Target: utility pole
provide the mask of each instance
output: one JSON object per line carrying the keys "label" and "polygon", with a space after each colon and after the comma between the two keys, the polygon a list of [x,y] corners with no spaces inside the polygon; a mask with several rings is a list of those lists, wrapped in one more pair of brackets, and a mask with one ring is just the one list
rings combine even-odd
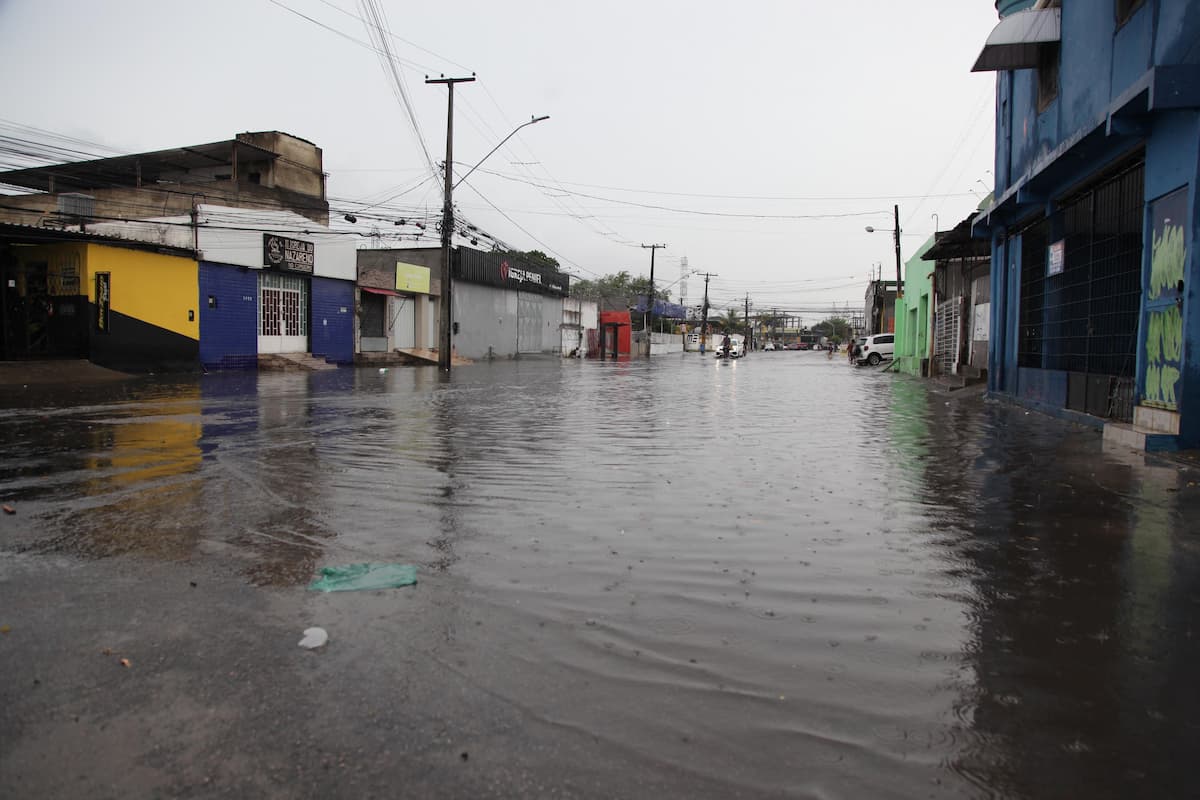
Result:
{"label": "utility pole", "polygon": [[705,280],[705,288],[702,309],[702,317],[700,345],[702,355],[705,351],[705,346],[707,330],[708,311],[709,307],[708,298],[708,284],[711,277],[717,276],[717,274],[705,272],[703,273]]}
{"label": "utility pole", "polygon": [[747,351],[753,350],[753,331],[750,325],[749,308],[750,307],[748,294],[747,293],[745,300],[744,322],[747,330]]}
{"label": "utility pole", "polygon": [[454,84],[472,82],[476,80],[474,73],[471,77],[447,78],[443,76],[433,79],[426,77],[426,84],[446,84],[448,91],[448,107],[446,149],[444,168],[444,204],[441,237],[443,270],[440,295],[441,304],[439,326],[438,364],[441,371],[448,373],[451,368],[451,317],[452,277],[451,250],[453,227],[452,191],[454,183],[452,178],[453,148]]}
{"label": "utility pole", "polygon": [[898,204],[894,205],[894,237],[895,255],[897,279],[897,298],[903,297],[902,281],[901,274],[901,246],[900,241],[901,231],[899,219]]}
{"label": "utility pole", "polygon": [[[642,249],[651,249],[650,276],[650,288],[648,301],[649,307],[647,327],[647,335],[649,335],[649,326],[652,326],[654,318],[655,285],[654,270],[656,249],[667,248],[667,244],[641,244]],[[649,350],[646,354],[649,355]]]}

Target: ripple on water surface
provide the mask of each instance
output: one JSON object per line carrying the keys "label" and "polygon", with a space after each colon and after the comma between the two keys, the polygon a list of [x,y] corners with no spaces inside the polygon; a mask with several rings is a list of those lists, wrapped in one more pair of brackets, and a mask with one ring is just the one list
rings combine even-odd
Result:
{"label": "ripple on water surface", "polygon": [[998,796],[1123,796],[1154,789],[1180,797],[1196,784],[1171,754],[1198,745],[1196,692],[1177,683],[1200,659],[1185,610],[1195,609],[1198,548],[1181,520],[1194,518],[1198,497],[1176,471],[1103,454],[1097,434],[965,394],[936,394],[923,382],[803,352],[780,352],[722,364],[693,355],[601,363],[529,359],[459,368],[448,382],[431,370],[346,370],[310,376],[223,375],[145,385],[73,403],[23,401],[0,410],[0,487],[32,523],[3,546],[41,552],[228,560],[253,583],[299,588],[325,563],[367,559],[421,563],[425,591],[445,591],[448,636],[436,656],[534,720],[585,734],[616,752],[709,779],[730,791],[858,797],[992,794]]}

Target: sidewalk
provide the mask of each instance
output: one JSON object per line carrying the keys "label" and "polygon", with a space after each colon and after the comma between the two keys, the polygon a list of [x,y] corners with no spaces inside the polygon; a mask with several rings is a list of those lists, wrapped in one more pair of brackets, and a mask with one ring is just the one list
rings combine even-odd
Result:
{"label": "sidewalk", "polygon": [[19,387],[35,385],[74,384],[90,384],[116,381],[129,378],[128,374],[101,367],[89,361],[80,359],[60,359],[56,360],[21,361],[0,361],[0,387]]}

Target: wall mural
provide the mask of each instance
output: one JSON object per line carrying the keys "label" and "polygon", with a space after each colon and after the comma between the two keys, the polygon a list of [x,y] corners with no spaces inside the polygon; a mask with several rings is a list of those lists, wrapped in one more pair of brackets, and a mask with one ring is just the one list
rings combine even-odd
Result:
{"label": "wall mural", "polygon": [[1143,404],[1177,410],[1176,385],[1181,374],[1183,354],[1183,329],[1182,306],[1187,247],[1184,224],[1187,212],[1187,189],[1180,189],[1151,203],[1152,242],[1150,275],[1146,292],[1146,341]]}

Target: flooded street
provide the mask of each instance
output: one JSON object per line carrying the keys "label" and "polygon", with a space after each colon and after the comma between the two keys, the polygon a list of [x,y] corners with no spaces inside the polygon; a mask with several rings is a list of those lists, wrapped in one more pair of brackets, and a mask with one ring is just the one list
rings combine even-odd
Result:
{"label": "flooded street", "polygon": [[[774,352],[723,364],[693,354],[624,362],[517,360],[457,368],[448,383],[428,368],[285,374],[228,373],[63,389],[5,387],[0,400],[0,498],[17,512],[0,518],[0,782],[12,796],[403,796],[1006,797],[1184,797],[1200,792],[1189,758],[1200,743],[1200,530],[1195,469],[1102,450],[1100,433],[985,399],[974,390],[945,394],[920,381],[802,352]],[[369,561],[417,564],[418,585],[376,592],[321,594],[305,589],[323,566]],[[325,627],[330,643],[314,652],[296,646],[306,627]]]}

